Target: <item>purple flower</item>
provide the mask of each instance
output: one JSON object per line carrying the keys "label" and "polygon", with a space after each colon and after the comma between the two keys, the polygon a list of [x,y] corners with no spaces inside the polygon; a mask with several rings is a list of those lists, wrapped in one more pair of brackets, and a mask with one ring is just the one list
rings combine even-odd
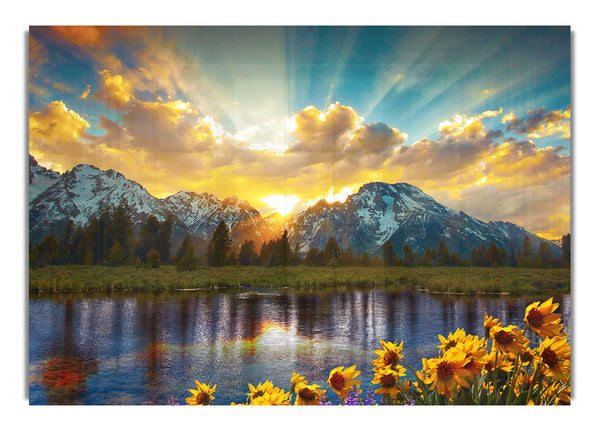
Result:
{"label": "purple flower", "polygon": [[346,399],[341,401],[340,405],[345,405],[350,406],[361,405],[362,399],[359,397],[361,392],[354,384],[353,389],[348,392]]}
{"label": "purple flower", "polygon": [[332,404],[330,400],[329,399],[326,394],[323,394],[322,398],[321,396],[321,400],[319,404],[320,405],[326,405],[331,406]]}
{"label": "purple flower", "polygon": [[367,390],[367,394],[364,401],[364,405],[375,405],[375,399],[373,390],[369,389]]}
{"label": "purple flower", "polygon": [[177,399],[173,396],[172,395],[170,399],[167,404],[168,405],[180,405],[177,401]]}

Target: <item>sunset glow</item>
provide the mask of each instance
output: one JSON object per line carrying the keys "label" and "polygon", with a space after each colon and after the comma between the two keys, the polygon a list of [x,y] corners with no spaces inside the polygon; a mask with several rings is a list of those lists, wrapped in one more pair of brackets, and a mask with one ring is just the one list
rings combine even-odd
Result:
{"label": "sunset glow", "polygon": [[114,170],[143,185],[153,196],[164,197],[181,191],[210,192],[222,199],[237,194],[265,215],[276,211],[285,216],[304,209],[320,200],[343,202],[369,180],[412,183],[442,203],[481,219],[510,221],[552,240],[571,231],[571,108],[570,35],[568,27],[440,27],[168,27],[31,27],[29,35],[29,151],[43,167],[66,171],[81,163]]}

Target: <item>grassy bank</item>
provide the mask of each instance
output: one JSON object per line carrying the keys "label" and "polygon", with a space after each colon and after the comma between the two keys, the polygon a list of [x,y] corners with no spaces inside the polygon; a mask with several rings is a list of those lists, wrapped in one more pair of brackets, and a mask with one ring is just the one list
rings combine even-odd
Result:
{"label": "grassy bank", "polygon": [[496,293],[525,294],[541,292],[569,293],[570,289],[570,271],[565,269],[491,268],[468,267],[462,268],[445,267],[435,268],[372,268],[360,267],[338,268],[297,266],[284,268],[244,267],[202,268],[192,272],[177,272],[174,266],[164,266],[154,269],[138,267],[73,266],[49,266],[29,271],[29,288],[31,292],[81,292],[110,291],[117,292],[183,290],[196,289],[206,290],[218,287],[258,287],[310,289],[332,287],[362,287],[394,285],[402,285],[434,292],[447,293]]}

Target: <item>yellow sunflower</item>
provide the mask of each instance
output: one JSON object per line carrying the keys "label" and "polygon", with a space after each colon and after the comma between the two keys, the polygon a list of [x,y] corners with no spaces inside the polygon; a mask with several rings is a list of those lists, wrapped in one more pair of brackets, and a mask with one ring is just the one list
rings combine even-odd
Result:
{"label": "yellow sunflower", "polygon": [[565,335],[560,333],[564,325],[558,323],[562,315],[558,314],[551,314],[560,305],[557,303],[552,303],[553,298],[550,298],[540,305],[540,302],[535,302],[529,305],[526,309],[524,320],[531,329],[537,334],[542,337],[547,337],[551,338],[557,336]]}
{"label": "yellow sunflower", "polygon": [[357,387],[361,384],[360,380],[354,380],[361,372],[355,369],[355,365],[353,365],[345,369],[342,367],[338,367],[332,370],[331,370],[328,382],[329,385],[338,396],[342,400],[346,398],[348,392],[355,384]]}
{"label": "yellow sunflower", "polygon": [[438,334],[439,339],[442,344],[440,346],[436,346],[442,351],[446,351],[451,348],[456,346],[458,342],[464,342],[466,338],[466,332],[462,329],[457,329],[454,333],[450,332],[447,338],[446,338]]}
{"label": "yellow sunflower", "polygon": [[490,332],[491,328],[495,326],[502,325],[501,321],[500,323],[498,318],[494,319],[492,316],[488,316],[487,312],[486,311],[485,316],[484,322],[485,336],[486,338],[490,338]]}
{"label": "yellow sunflower", "polygon": [[424,382],[436,388],[438,393],[452,398],[452,392],[456,387],[457,384],[468,389],[470,385],[467,379],[473,378],[473,373],[463,367],[468,363],[465,352],[458,351],[457,349],[450,349],[441,357],[430,359],[423,358],[423,370],[425,377]]}
{"label": "yellow sunflower", "polygon": [[487,339],[481,339],[477,336],[475,336],[470,334],[465,337],[464,341],[459,341],[455,347],[457,350],[465,352],[465,355],[467,362],[464,368],[468,369],[473,375],[478,374],[480,370],[484,367],[485,363],[483,359],[488,353],[486,349],[487,345]]}
{"label": "yellow sunflower", "polygon": [[481,360],[482,365],[483,363],[482,373],[488,373],[492,372],[495,368],[503,371],[508,372],[512,371],[514,364],[510,361],[506,355],[498,355],[496,360],[496,354],[497,353],[493,352],[485,355]]}
{"label": "yellow sunflower", "polygon": [[291,380],[291,392],[294,393],[297,385],[302,383],[306,384],[307,382],[306,378],[298,374],[293,369],[293,374]]}
{"label": "yellow sunflower", "polygon": [[209,385],[203,383],[199,383],[196,379],[196,390],[192,389],[187,389],[192,393],[191,397],[186,398],[187,405],[206,405],[213,404],[212,401],[214,398],[212,395],[216,388],[216,383],[211,389]]}
{"label": "yellow sunflower", "polygon": [[307,385],[304,381],[295,386],[296,399],[294,405],[319,405],[322,395],[326,392],[322,388],[321,390],[319,385],[315,384],[311,385]]}
{"label": "yellow sunflower", "polygon": [[390,367],[376,371],[372,383],[380,385],[380,386],[375,392],[375,394],[389,394],[392,399],[396,399],[397,395],[400,391],[398,386],[399,382],[401,376],[405,375],[405,369],[401,372],[395,370]]}
{"label": "yellow sunflower", "polygon": [[257,396],[251,400],[250,405],[290,405],[291,397],[291,393],[286,392],[282,389],[277,388],[273,388],[273,390],[269,392],[266,392],[262,395]]}
{"label": "yellow sunflower", "polygon": [[376,368],[372,369],[375,371],[387,367],[397,367],[400,360],[404,357],[401,353],[403,346],[403,341],[398,346],[397,341],[391,342],[387,342],[383,340],[380,340],[381,350],[374,350],[373,352],[377,354],[378,358],[372,361],[372,365]]}
{"label": "yellow sunflower", "polygon": [[549,375],[549,374],[562,381],[568,381],[570,377],[570,347],[567,341],[566,337],[554,337],[552,338],[546,338],[538,347],[538,351],[544,367],[543,370],[544,374]]}
{"label": "yellow sunflower", "polygon": [[255,399],[273,391],[274,389],[272,381],[266,381],[263,383],[259,383],[255,388],[252,384],[248,384],[250,392],[248,394],[248,401],[250,402]]}
{"label": "yellow sunflower", "polygon": [[493,341],[493,348],[507,354],[511,353],[516,354],[526,351],[529,341],[526,337],[523,336],[523,330],[519,330],[516,326],[510,325],[505,327],[497,325],[490,328],[490,337]]}

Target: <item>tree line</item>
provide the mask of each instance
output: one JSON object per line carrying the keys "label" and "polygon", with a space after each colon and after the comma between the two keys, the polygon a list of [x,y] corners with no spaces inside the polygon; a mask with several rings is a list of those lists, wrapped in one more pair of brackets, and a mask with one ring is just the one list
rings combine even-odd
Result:
{"label": "tree line", "polygon": [[382,245],[381,255],[341,248],[334,238],[330,237],[323,248],[312,248],[302,257],[298,243],[291,247],[286,230],[280,237],[264,242],[259,249],[253,240],[247,240],[237,248],[233,246],[228,226],[221,220],[209,241],[207,253],[199,258],[196,254],[190,235],[186,237],[174,255],[172,255],[172,236],[175,218],[171,215],[161,222],[153,215],[148,216],[142,225],[137,239],[134,231],[131,212],[124,200],[119,206],[106,208],[85,226],[77,228],[71,219],[59,237],[52,233],[34,247],[30,245],[29,262],[32,267],[72,264],[79,265],[107,265],[111,266],[132,265],[155,267],[165,264],[174,264],[180,271],[191,271],[202,265],[215,267],[231,265],[256,266],[285,266],[302,264],[312,266],[404,266],[408,267],[455,266],[477,266],[490,267],[503,266],[549,268],[570,267],[570,233],[562,237],[562,255],[555,259],[547,243],[541,242],[536,253],[530,237],[525,237],[522,246],[516,250],[511,242],[509,252],[491,242],[487,247],[483,244],[472,249],[470,260],[461,259],[456,252],[449,252],[442,238],[436,249],[428,247],[421,255],[405,244],[398,254],[389,240]]}
{"label": "tree line", "polygon": [[34,246],[30,245],[29,260],[31,266],[42,266],[50,264],[59,265],[69,264],[84,265],[106,265],[115,266],[148,263],[152,266],[156,266],[157,262],[171,263],[172,259],[171,254],[171,246],[172,234],[175,218],[171,215],[161,222],[153,215],[148,216],[142,225],[138,237],[135,236],[131,212],[127,204],[123,202],[117,206],[104,208],[97,217],[92,218],[85,226],[75,227],[74,221],[70,219],[59,238],[53,233],[48,234],[43,241]]}

